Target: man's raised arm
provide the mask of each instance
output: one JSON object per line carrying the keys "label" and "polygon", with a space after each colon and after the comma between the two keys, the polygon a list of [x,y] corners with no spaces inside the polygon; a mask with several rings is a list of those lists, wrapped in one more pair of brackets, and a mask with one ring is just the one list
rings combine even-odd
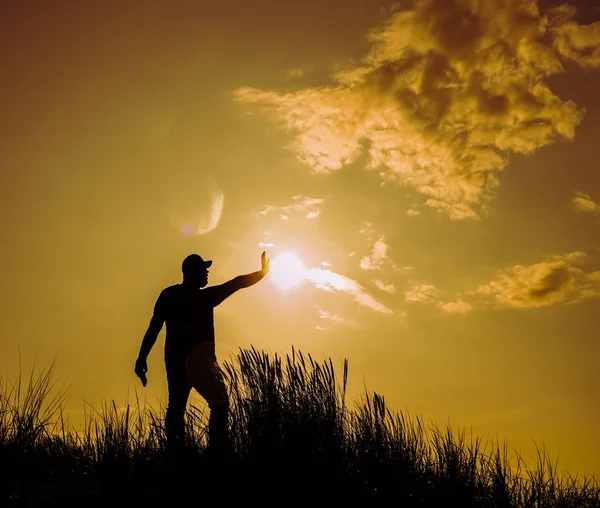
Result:
{"label": "man's raised arm", "polygon": [[205,290],[209,292],[212,299],[212,305],[216,306],[237,291],[241,289],[249,287],[255,284],[264,278],[269,271],[269,266],[270,260],[266,259],[266,254],[264,251],[261,256],[261,269],[258,271],[243,275],[238,276],[231,280],[221,285],[211,287]]}

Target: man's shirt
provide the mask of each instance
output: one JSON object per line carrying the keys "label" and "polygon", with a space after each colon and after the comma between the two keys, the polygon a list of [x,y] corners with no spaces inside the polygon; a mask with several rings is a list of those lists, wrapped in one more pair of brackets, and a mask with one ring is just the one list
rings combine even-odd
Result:
{"label": "man's shirt", "polygon": [[236,280],[234,279],[224,284],[201,289],[179,284],[165,288],[159,296],[154,309],[154,315],[166,323],[165,358],[168,365],[174,362],[181,364],[196,345],[202,342],[215,342],[213,309],[238,289]]}

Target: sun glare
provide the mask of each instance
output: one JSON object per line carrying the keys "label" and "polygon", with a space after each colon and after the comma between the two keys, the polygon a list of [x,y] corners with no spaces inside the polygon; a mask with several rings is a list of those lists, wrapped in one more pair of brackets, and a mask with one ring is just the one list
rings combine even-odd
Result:
{"label": "sun glare", "polygon": [[290,289],[305,280],[307,272],[304,266],[298,257],[292,253],[285,253],[278,256],[270,262],[270,275],[273,282],[279,287],[283,289]]}

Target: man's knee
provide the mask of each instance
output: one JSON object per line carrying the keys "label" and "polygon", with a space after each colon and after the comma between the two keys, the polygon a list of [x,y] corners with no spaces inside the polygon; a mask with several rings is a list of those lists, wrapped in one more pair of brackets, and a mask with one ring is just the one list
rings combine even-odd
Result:
{"label": "man's knee", "polygon": [[182,433],[185,427],[185,421],[184,419],[185,411],[178,407],[168,406],[166,411],[165,418],[165,429],[168,435],[178,435]]}
{"label": "man's knee", "polygon": [[209,432],[209,442],[211,446],[221,447],[226,445],[228,441],[229,404],[214,404],[209,406],[210,408],[210,414],[208,430]]}

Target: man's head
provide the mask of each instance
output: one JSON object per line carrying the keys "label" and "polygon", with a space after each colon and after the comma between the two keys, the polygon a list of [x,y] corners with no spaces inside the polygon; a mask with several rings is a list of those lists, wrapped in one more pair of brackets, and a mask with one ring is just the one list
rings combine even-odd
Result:
{"label": "man's head", "polygon": [[207,285],[208,281],[208,268],[212,265],[212,260],[205,261],[199,254],[191,254],[185,258],[182,264],[182,269],[184,282],[191,284],[198,287],[203,287]]}

